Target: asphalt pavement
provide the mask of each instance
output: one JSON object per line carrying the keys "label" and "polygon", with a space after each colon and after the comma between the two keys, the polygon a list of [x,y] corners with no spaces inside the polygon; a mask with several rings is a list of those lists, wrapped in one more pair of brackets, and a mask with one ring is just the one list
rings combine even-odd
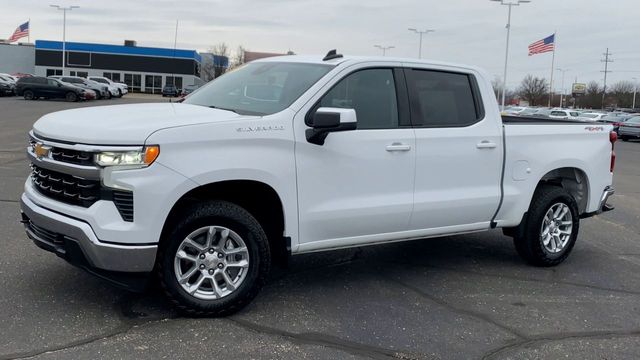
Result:
{"label": "asphalt pavement", "polygon": [[52,359],[80,358],[121,359],[447,359],[640,359],[640,142],[617,143],[615,211],[582,221],[577,247],[565,263],[553,268],[534,268],[521,262],[509,238],[496,231],[293,257],[288,269],[274,271],[267,285],[250,306],[233,316],[221,319],[193,319],[179,316],[156,289],[140,295],[120,290],[72,266],[56,256],[38,249],[26,236],[19,222],[19,197],[29,170],[25,155],[27,132],[37,118],[49,112],[77,107],[167,100],[159,97],[133,95],[120,99],[75,103],[59,101],[27,101],[17,98],[0,98],[0,359],[19,358]]}

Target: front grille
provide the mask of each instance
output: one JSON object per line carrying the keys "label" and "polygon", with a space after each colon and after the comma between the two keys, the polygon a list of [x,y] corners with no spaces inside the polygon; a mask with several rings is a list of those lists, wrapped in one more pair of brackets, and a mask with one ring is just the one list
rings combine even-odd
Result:
{"label": "front grille", "polygon": [[112,193],[112,199],[123,220],[130,222],[132,222],[134,215],[133,196],[132,192],[125,191],[121,191],[114,190]]}
{"label": "front grille", "polygon": [[93,158],[94,154],[89,152],[75,150],[57,147],[51,148],[51,157],[57,161],[87,166],[94,166],[94,160]]}
{"label": "front grille", "polygon": [[41,168],[32,164],[32,180],[37,190],[44,195],[62,202],[85,207],[90,207],[94,203],[100,199],[101,195],[100,181],[82,179],[69,175]]}

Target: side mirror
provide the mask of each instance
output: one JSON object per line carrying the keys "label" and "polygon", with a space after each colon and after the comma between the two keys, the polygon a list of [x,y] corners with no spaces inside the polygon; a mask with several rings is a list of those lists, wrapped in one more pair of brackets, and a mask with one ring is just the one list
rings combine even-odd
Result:
{"label": "side mirror", "polygon": [[57,84],[58,87],[62,87],[62,84],[58,83]]}
{"label": "side mirror", "polygon": [[357,119],[355,109],[334,108],[324,107],[316,110],[316,111],[313,115],[313,121],[311,125],[311,128],[306,130],[305,134],[308,142],[318,145],[324,145],[325,140],[329,133],[333,132],[355,130],[357,127]]}

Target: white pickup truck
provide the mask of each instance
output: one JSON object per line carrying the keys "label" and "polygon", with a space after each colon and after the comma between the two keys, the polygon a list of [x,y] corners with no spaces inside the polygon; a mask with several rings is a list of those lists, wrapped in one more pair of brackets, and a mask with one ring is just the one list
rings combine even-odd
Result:
{"label": "white pickup truck", "polygon": [[130,289],[140,289],[152,274],[157,275],[168,297],[185,313],[214,316],[230,314],[250,302],[262,287],[273,261],[297,254],[498,229],[513,237],[516,250],[527,262],[539,266],[557,265],[569,255],[577,239],[580,219],[612,209],[606,202],[612,193],[615,136],[610,125],[593,125],[570,121],[501,117],[488,75],[475,67],[406,59],[346,57],[332,52],[323,57],[287,56],[254,61],[228,73],[189,95],[183,103],[154,103],[95,107],[56,112],[44,116],[34,124],[27,153],[33,168],[21,198],[22,219],[29,237],[38,245],[95,274]]}

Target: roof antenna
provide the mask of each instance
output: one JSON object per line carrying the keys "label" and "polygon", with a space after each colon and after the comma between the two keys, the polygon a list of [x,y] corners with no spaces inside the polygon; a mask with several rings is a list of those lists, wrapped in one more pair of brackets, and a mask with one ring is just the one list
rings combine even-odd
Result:
{"label": "roof antenna", "polygon": [[342,54],[338,54],[336,49],[331,49],[322,60],[325,61],[326,61],[338,58],[343,58],[343,56]]}

